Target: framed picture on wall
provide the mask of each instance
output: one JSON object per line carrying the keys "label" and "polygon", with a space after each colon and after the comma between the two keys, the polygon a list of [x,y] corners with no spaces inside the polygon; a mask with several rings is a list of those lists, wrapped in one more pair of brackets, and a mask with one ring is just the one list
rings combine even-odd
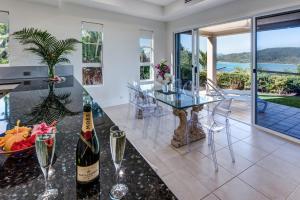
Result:
{"label": "framed picture on wall", "polygon": [[103,84],[102,68],[100,67],[83,67],[83,71],[82,72],[83,76],[82,76],[83,78],[82,83],[83,81],[83,85],[99,85]]}

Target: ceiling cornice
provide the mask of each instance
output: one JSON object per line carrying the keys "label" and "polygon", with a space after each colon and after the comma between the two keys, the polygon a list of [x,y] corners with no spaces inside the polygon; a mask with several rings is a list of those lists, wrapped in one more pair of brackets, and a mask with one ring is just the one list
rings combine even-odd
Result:
{"label": "ceiling cornice", "polygon": [[29,2],[40,3],[61,8],[67,4],[76,4],[82,6],[88,7],[115,12],[128,15],[161,21],[167,22],[181,18],[195,13],[201,11],[215,7],[235,0],[194,0],[190,3],[186,4],[185,5],[184,0],[177,0],[165,6],[154,4],[147,1],[135,0],[24,0]]}

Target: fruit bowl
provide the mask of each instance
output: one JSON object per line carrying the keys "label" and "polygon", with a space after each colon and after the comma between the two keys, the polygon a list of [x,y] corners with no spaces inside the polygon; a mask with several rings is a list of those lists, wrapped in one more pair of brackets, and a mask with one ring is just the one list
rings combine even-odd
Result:
{"label": "fruit bowl", "polygon": [[35,145],[30,146],[32,147],[28,147],[23,149],[12,151],[4,151],[3,148],[0,148],[0,155],[3,155],[7,157],[12,157],[17,158],[26,157],[30,155],[32,155],[32,153],[33,153],[35,149]]}
{"label": "fruit bowl", "polygon": [[[32,155],[32,153],[33,153],[35,149],[35,145],[33,145],[28,147],[27,147],[23,149],[15,150],[5,151],[3,147],[0,147],[0,155],[3,155],[7,157],[13,157],[15,158],[26,157],[30,155]],[[1,133],[3,134],[0,134],[0,137],[4,136],[5,133]]]}
{"label": "fruit bowl", "polygon": [[51,132],[55,133],[56,129],[54,125],[49,126],[45,123],[40,123],[42,124],[37,124],[32,126],[26,127],[19,127],[19,125],[15,126],[16,127],[10,130],[9,130],[4,133],[0,134],[0,155],[3,155],[7,157],[12,157],[17,158],[26,157],[32,154],[35,150],[35,141],[36,135],[43,134]]}

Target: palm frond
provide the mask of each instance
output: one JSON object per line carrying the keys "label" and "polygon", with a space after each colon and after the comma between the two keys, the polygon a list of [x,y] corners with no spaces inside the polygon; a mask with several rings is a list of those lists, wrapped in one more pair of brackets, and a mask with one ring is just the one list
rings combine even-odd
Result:
{"label": "palm frond", "polygon": [[41,57],[41,62],[46,64],[52,67],[59,63],[67,63],[71,61],[64,56],[71,53],[76,50],[76,43],[80,43],[77,39],[71,38],[63,40],[59,40],[48,32],[33,28],[23,28],[23,29],[12,34],[15,39],[19,40],[21,44],[26,45],[30,45],[30,47],[24,49],[40,57]]}

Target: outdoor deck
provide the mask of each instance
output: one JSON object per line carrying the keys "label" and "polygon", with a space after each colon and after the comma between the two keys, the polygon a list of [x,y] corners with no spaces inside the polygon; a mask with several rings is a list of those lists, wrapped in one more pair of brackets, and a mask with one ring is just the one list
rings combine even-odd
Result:
{"label": "outdoor deck", "polygon": [[[263,112],[258,112],[257,124],[263,127],[265,127],[288,135],[300,139],[300,127],[298,126],[300,118],[300,108],[291,107],[279,104],[268,102],[267,109]],[[247,124],[251,124],[251,96],[243,95],[243,97],[239,96],[233,97],[234,99],[232,106],[232,111],[231,118]]]}

